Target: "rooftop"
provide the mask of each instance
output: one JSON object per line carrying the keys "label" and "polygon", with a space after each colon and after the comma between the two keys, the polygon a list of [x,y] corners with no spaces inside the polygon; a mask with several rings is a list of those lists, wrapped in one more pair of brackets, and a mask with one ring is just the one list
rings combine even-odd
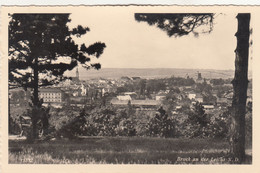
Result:
{"label": "rooftop", "polygon": [[63,91],[59,88],[39,88],[39,92],[61,92]]}
{"label": "rooftop", "polygon": [[[161,104],[161,101],[155,100],[132,100],[130,101],[131,105],[137,105],[141,106],[139,105],[150,106],[156,106]],[[113,99],[112,101],[111,99],[111,104],[118,105],[127,105],[129,101],[127,100],[121,100]]]}

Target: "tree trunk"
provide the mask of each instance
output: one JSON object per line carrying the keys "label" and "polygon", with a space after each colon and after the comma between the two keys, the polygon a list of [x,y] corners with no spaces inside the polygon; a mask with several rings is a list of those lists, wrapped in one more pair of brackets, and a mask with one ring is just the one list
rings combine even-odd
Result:
{"label": "tree trunk", "polygon": [[32,120],[32,140],[36,139],[38,134],[37,133],[37,126],[38,116],[37,118],[39,104],[38,91],[38,79],[39,81],[38,72],[39,74],[38,69],[38,57],[35,58],[33,73],[34,73],[33,90],[33,101],[32,99],[33,104],[32,117],[31,116]]}
{"label": "tree trunk", "polygon": [[38,94],[38,79],[39,81],[38,76],[38,58],[35,58],[34,66],[33,73],[34,71],[34,76],[33,91],[33,105],[36,106],[37,106],[39,101]]}
{"label": "tree trunk", "polygon": [[250,33],[249,29],[250,19],[250,13],[240,13],[237,15],[238,25],[238,29],[236,34],[237,40],[237,47],[235,51],[236,56],[235,61],[235,74],[234,78],[232,82],[233,86],[233,99],[232,103],[231,124],[230,130],[231,134],[230,139],[231,145],[230,152],[237,158],[239,163],[244,163],[245,159],[245,121],[246,101],[247,97],[248,77],[248,63],[249,41],[249,37]]}

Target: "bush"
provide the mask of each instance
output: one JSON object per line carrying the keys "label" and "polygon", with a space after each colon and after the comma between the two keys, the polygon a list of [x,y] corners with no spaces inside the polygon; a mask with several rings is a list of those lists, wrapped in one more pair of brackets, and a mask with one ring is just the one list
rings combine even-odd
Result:
{"label": "bush", "polygon": [[21,128],[19,124],[19,121],[11,117],[9,119],[9,134],[18,135],[21,133]]}
{"label": "bush", "polygon": [[162,107],[158,110],[160,113],[161,114],[157,114],[152,118],[150,119],[147,125],[147,129],[149,137],[150,136],[167,137],[174,137],[175,135],[175,125],[173,119],[172,119],[166,114],[165,110],[162,109]]}
{"label": "bush", "polygon": [[66,107],[62,110],[58,108],[51,108],[50,113],[50,120],[49,118],[50,125],[54,127],[56,129],[54,130],[59,130],[65,125],[71,121],[76,117],[79,116],[79,111],[81,110],[75,110],[68,108],[70,107]]}
{"label": "bush", "polygon": [[81,113],[81,115],[75,117],[75,115],[80,113],[67,112],[67,116],[63,115],[65,111],[61,111],[57,114],[55,127],[64,136],[71,137],[79,135],[90,136],[138,136],[169,137],[185,137],[192,138],[196,137],[209,138],[226,138],[228,133],[228,121],[229,115],[228,111],[214,113],[214,115],[206,114],[201,104],[197,103],[193,109],[186,107],[178,111],[177,114],[170,116],[161,107],[158,111],[159,113],[154,114],[154,111],[136,111],[133,115],[129,115],[128,110],[117,110],[112,107],[103,107],[93,110],[88,113]]}
{"label": "bush", "polygon": [[223,139],[227,137],[228,135],[228,130],[229,126],[228,121],[230,115],[228,110],[221,110],[221,112],[217,111],[211,114],[206,114],[203,107],[198,103],[197,103],[191,111],[188,107],[179,111],[178,114],[174,116],[176,132],[176,137],[183,137],[192,138],[196,137],[205,138],[211,137],[209,138],[219,138]]}
{"label": "bush", "polygon": [[203,106],[198,102],[195,103],[193,110],[188,113],[188,118],[186,122],[189,126],[190,124],[189,131],[189,137],[206,137],[209,135],[207,129],[209,125],[210,122],[209,117],[205,112]]}
{"label": "bush", "polygon": [[122,119],[119,123],[118,127],[115,130],[117,135],[120,136],[136,136],[135,122],[131,119]]}
{"label": "bush", "polygon": [[86,118],[86,123],[82,126],[81,130],[83,135],[94,136],[116,136],[116,134],[115,129],[117,128],[120,121],[120,117],[117,117],[116,113],[113,109],[104,107],[106,108],[97,109],[93,110]]}
{"label": "bush", "polygon": [[225,111],[222,113],[217,114],[213,119],[212,117],[212,119],[209,126],[209,136],[215,138],[221,138],[223,139],[228,137],[229,129],[229,121],[230,113],[229,111]]}

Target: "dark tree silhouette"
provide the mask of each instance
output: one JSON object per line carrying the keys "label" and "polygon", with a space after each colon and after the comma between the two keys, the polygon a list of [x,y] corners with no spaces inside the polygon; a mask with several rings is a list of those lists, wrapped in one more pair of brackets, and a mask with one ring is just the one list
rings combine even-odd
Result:
{"label": "dark tree silhouette", "polygon": [[247,98],[248,78],[248,61],[249,47],[250,25],[250,13],[239,13],[237,16],[238,23],[238,27],[237,32],[235,35],[237,38],[237,46],[235,52],[236,56],[235,61],[235,74],[234,78],[232,82],[233,86],[233,96],[231,116],[231,126],[230,130],[231,134],[230,133],[231,139],[230,137],[231,147],[231,152],[235,154],[242,164],[245,160],[245,125],[246,103]]}
{"label": "dark tree silhouette", "polygon": [[[91,57],[98,57],[102,54],[105,47],[105,43],[97,42],[88,46],[84,44],[80,45],[76,44],[73,40],[73,36],[78,37],[85,34],[91,30],[87,27],[79,26],[71,30],[70,30],[67,24],[71,21],[69,17],[70,14],[16,14],[10,14],[9,31],[9,88],[15,87],[32,88],[33,90],[33,95],[32,102],[34,107],[40,106],[40,103],[38,95],[38,88],[41,86],[51,85],[60,81],[65,78],[63,75],[66,70],[71,70],[79,64],[80,64],[87,69],[92,68],[98,69],[102,66],[98,63],[90,64]],[[62,62],[59,58],[63,58]],[[67,61],[63,61],[65,57]]]}
{"label": "dark tree silhouette", "polygon": [[[140,21],[144,21],[148,23],[150,25],[155,25],[167,33],[169,37],[173,36],[177,37],[180,36],[189,35],[187,34],[192,33],[196,36],[200,33],[208,33],[212,31],[213,27],[213,14],[211,13],[136,13],[135,15],[135,19],[140,22]],[[207,27],[203,30],[198,31],[197,28],[202,26],[203,24]]]}
{"label": "dark tree silhouette", "polygon": [[[235,76],[232,82],[233,86],[233,97],[231,119],[231,126],[230,130],[231,136],[231,147],[230,151],[238,158],[240,163],[243,163],[245,160],[245,113],[247,93],[248,77],[248,60],[249,38],[250,32],[249,28],[250,24],[250,13],[240,13],[237,15],[238,25],[238,30],[236,34],[237,40],[237,47],[235,51],[236,56],[235,63]],[[194,13],[188,13],[190,14],[182,13],[166,13],[136,13],[135,18],[138,22],[143,21],[147,22],[150,25],[155,25],[159,28],[166,32],[169,37],[173,36],[177,37],[187,35],[192,32],[196,36],[200,33],[196,29],[202,26],[207,26],[208,30],[201,30],[202,33],[211,32],[213,28],[213,22],[214,14],[208,13]]]}
{"label": "dark tree silhouette", "polygon": [[205,131],[204,132],[203,128],[206,128],[210,121],[207,114],[205,112],[204,108],[202,104],[198,102],[195,103],[193,110],[188,113],[189,117],[189,123],[190,123],[197,128],[194,128],[193,134],[192,138],[193,137],[203,136]]}

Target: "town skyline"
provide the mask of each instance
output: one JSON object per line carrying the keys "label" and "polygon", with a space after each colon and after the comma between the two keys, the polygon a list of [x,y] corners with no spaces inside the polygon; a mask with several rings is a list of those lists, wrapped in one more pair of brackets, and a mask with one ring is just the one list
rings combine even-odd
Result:
{"label": "town skyline", "polygon": [[[79,76],[80,80],[89,80],[102,78],[107,79],[117,79],[125,76],[132,77],[151,78],[149,79],[156,78],[167,78],[172,76],[179,77],[186,77],[188,76],[192,78],[196,78],[198,73],[202,74],[203,78],[213,79],[214,78],[220,78],[224,79],[233,78],[234,74],[234,70],[225,70],[203,69],[196,69],[174,68],[102,68],[99,70],[95,70],[93,69],[85,71],[87,70],[81,68],[80,70],[79,68]],[[66,74],[69,77],[75,77],[76,75],[76,70],[73,70]],[[248,78],[252,80],[252,71],[248,71]]]}

